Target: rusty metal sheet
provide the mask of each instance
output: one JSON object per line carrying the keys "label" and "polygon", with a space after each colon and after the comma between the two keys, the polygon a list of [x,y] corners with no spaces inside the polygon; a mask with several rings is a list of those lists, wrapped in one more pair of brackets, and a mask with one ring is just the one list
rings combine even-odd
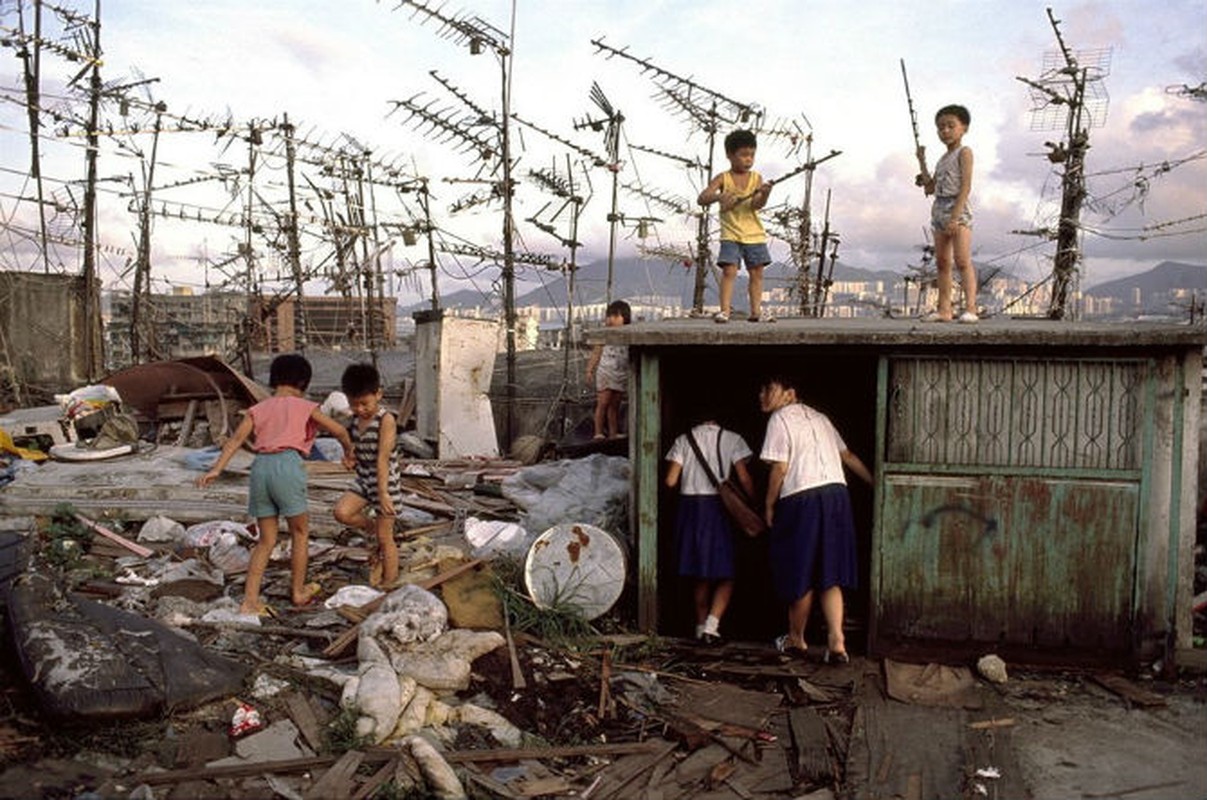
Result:
{"label": "rusty metal sheet", "polygon": [[156,420],[158,404],[164,396],[187,394],[211,395],[220,400],[242,407],[247,407],[270,396],[271,392],[235,370],[213,355],[169,361],[162,361],[135,365],[109,375],[102,382],[116,389],[125,405],[136,409],[148,419]]}
{"label": "rusty metal sheet", "polygon": [[892,474],[885,476],[879,545],[878,632],[883,637],[953,642],[1006,643],[1044,647],[1098,648],[1123,651],[1129,649],[1139,520],[1139,485],[1128,481],[1095,481],[1027,476],[938,476]]}

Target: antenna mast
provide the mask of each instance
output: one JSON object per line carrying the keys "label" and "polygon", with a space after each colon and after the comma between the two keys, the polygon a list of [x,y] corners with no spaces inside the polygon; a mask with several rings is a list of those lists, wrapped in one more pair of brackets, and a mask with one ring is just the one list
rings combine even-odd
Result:
{"label": "antenna mast", "polygon": [[[428,0],[401,0],[396,8],[409,7],[439,25],[439,36],[461,44],[468,44],[471,54],[480,54],[485,47],[493,50],[499,61],[501,89],[501,109],[497,125],[502,173],[503,225],[502,275],[503,279],[507,374],[506,387],[506,424],[504,438],[509,448],[515,434],[516,358],[515,259],[514,244],[512,160],[510,150],[511,84],[511,34],[501,31],[476,15],[448,15],[442,8],[429,5]],[[515,4],[512,0],[512,26],[514,30]]]}
{"label": "antenna mast", "polygon": [[1081,255],[1079,240],[1081,231],[1080,216],[1086,193],[1084,158],[1089,148],[1089,128],[1104,125],[1109,98],[1101,80],[1110,72],[1111,48],[1073,53],[1064,41],[1059,28],[1059,22],[1048,7],[1047,14],[1061,52],[1045,54],[1042,74],[1039,79],[1016,78],[1030,87],[1032,103],[1032,130],[1063,130],[1065,140],[1059,143],[1045,142],[1050,151],[1047,157],[1054,164],[1063,164],[1061,208],[1056,235],[1057,246],[1054,261],[1052,288],[1048,317],[1057,321],[1069,317],[1069,292],[1077,276]]}
{"label": "antenna mast", "polygon": [[[750,123],[753,128],[757,128],[763,113],[755,104],[738,101],[659,67],[650,61],[630,55],[625,49],[617,49],[605,44],[601,39],[592,39],[591,43],[608,57],[619,57],[633,62],[639,66],[642,74],[648,75],[658,88],[666,107],[686,117],[692,126],[704,132],[708,138],[707,163],[703,165],[704,172],[702,183],[707,183],[712,176],[716,133],[722,122],[733,125]],[[710,214],[700,213],[698,219],[696,249],[696,271],[692,312],[697,315],[702,313],[707,272],[711,261],[709,246]]]}

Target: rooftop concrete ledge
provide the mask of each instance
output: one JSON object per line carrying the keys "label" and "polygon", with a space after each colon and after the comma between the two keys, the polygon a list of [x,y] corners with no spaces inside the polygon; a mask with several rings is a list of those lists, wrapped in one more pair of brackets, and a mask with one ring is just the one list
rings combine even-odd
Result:
{"label": "rooftop concrete ledge", "polygon": [[1207,325],[1169,322],[1069,322],[1027,318],[988,318],[973,324],[929,322],[912,319],[864,318],[782,318],[773,323],[750,323],[739,317],[720,325],[709,317],[696,319],[680,318],[590,330],[584,335],[587,343],[637,346],[758,345],[832,344],[878,346],[1021,346],[1030,345],[1130,347],[1207,347]]}

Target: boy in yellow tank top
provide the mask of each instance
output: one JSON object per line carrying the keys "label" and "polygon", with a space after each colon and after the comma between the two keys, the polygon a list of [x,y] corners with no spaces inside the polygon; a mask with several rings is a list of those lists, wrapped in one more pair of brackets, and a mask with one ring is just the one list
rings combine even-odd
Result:
{"label": "boy in yellow tank top", "polygon": [[766,205],[773,183],[764,180],[752,169],[757,147],[756,134],[747,130],[733,130],[724,140],[726,154],[730,162],[730,169],[714,177],[699,196],[698,203],[705,208],[718,201],[721,233],[718,261],[722,274],[719,290],[720,310],[713,317],[717,323],[729,322],[733,290],[739,265],[744,262],[749,278],[749,322],[774,322],[772,315],[761,313],[763,269],[771,261],[767,243],[767,235],[757,212]]}

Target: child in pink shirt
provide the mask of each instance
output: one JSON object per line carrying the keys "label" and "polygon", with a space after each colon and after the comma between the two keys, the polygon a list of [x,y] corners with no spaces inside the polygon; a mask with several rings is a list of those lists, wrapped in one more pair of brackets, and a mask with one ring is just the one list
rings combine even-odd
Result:
{"label": "child in pink shirt", "polygon": [[307,479],[303,463],[320,428],[335,436],[343,446],[345,467],[350,469],[354,464],[352,444],[346,428],[319,410],[318,404],[305,398],[312,374],[310,363],[302,355],[288,354],[275,357],[270,367],[270,387],[274,389],[273,396],[251,407],[209,471],[196,482],[204,488],[217,478],[238,449],[254,434],[255,457],[250,472],[248,506],[250,515],[256,518],[260,536],[252,551],[240,613],[259,614],[265,610],[260,598],[260,586],[279,533],[279,516],[284,516],[292,539],[291,560],[291,590],[293,604],[301,606],[313,601],[315,592],[305,584],[308,555]]}

